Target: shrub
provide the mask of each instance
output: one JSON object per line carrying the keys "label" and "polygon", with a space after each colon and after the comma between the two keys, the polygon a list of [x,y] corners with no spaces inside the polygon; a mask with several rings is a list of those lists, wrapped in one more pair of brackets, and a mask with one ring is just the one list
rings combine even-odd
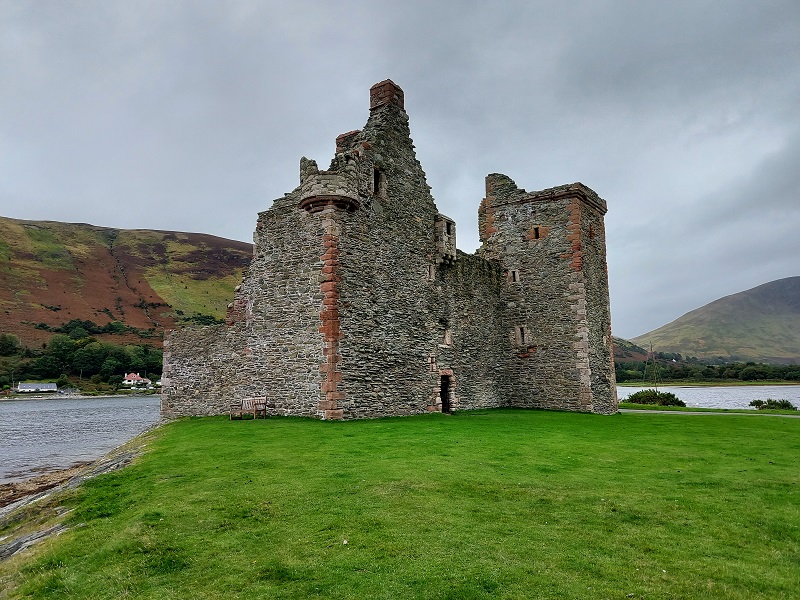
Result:
{"label": "shrub", "polygon": [[666,406],[675,406],[684,407],[687,405],[674,394],[669,392],[662,392],[652,389],[645,389],[630,395],[626,400],[628,402],[640,404]]}
{"label": "shrub", "polygon": [[765,401],[759,399],[751,401],[749,405],[754,407],[758,410],[798,410],[790,401],[784,399],[778,400],[769,398]]}

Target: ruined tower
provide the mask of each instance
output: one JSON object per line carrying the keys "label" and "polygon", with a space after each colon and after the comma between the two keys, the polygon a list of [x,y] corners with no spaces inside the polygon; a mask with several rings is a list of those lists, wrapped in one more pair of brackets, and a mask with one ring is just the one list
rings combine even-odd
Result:
{"label": "ruined tower", "polygon": [[505,406],[538,407],[611,413],[616,411],[610,331],[603,220],[606,203],[581,183],[532,194],[518,189],[508,177],[490,174],[480,213],[482,247],[475,256],[456,251],[456,224],[437,210],[412,144],[402,89],[388,79],[370,88],[370,115],[364,128],[338,136],[335,155],[327,171],[304,157],[300,162],[300,185],[259,215],[254,238],[254,259],[232,301],[225,325],[170,331],[165,340],[162,413],[167,416],[227,413],[229,402],[243,397],[264,396],[271,414],[315,416],[326,419],[345,419]]}

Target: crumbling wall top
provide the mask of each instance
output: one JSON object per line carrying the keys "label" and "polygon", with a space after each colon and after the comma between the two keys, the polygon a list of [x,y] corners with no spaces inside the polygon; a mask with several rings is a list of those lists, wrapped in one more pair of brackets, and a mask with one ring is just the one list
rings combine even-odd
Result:
{"label": "crumbling wall top", "polygon": [[486,176],[486,197],[488,206],[496,206],[505,204],[555,200],[568,197],[576,197],[586,204],[591,206],[604,215],[607,211],[607,203],[592,189],[579,182],[559,186],[539,191],[530,192],[518,187],[511,178],[503,174],[493,173]]}

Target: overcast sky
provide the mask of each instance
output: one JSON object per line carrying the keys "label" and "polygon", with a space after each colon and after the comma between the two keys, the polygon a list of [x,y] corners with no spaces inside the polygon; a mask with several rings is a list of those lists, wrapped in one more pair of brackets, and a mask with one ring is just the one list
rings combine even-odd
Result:
{"label": "overcast sky", "polygon": [[362,127],[368,116],[368,87],[389,77],[403,88],[417,151],[440,211],[457,220],[460,249],[471,253],[477,246],[477,213],[487,173],[504,172],[529,191],[581,181],[608,202],[606,221],[614,335],[630,338],[645,333],[717,298],[800,272],[800,4],[799,0],[649,1],[330,1],[0,0],[0,216],[89,223],[102,226],[193,231],[251,242],[257,214],[299,183],[299,158],[304,155],[328,166],[337,134]]}

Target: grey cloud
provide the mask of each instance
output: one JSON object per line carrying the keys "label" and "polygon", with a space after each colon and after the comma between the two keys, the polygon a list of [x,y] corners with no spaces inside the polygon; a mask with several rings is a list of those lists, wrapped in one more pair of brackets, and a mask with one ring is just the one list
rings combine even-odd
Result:
{"label": "grey cloud", "polygon": [[0,3],[0,81],[9,82],[0,96],[0,214],[11,217],[89,222],[109,226],[189,230],[249,241],[257,212],[298,183],[298,160],[303,154],[324,164],[333,156],[335,135],[364,125],[368,86],[389,76],[405,89],[413,137],[440,210],[457,220],[460,247],[471,252],[477,244],[477,212],[487,172],[502,171],[530,190],[581,180],[606,199],[614,333],[632,338],[708,301],[776,278],[796,275],[797,172],[800,123],[800,6],[795,2],[557,2],[319,2],[308,0],[289,3],[239,0],[230,2]]}

